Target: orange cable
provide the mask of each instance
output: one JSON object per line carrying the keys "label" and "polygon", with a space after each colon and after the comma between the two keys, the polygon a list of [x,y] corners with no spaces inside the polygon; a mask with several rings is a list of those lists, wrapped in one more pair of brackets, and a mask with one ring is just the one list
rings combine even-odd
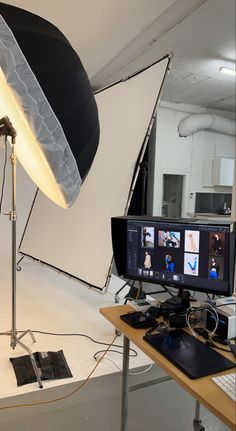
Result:
{"label": "orange cable", "polygon": [[75,389],[68,394],[51,400],[40,401],[35,403],[26,403],[11,405],[0,407],[0,411],[10,409],[22,407],[31,407],[39,405],[48,404],[64,400],[75,394],[78,391],[87,383],[94,372],[106,354],[114,343],[118,335],[116,335],[101,357],[98,361],[95,366],[84,381]]}

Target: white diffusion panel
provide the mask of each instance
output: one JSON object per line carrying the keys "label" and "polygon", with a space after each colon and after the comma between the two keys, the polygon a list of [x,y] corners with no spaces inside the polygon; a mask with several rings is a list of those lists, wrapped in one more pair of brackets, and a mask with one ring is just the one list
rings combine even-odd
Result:
{"label": "white diffusion panel", "polygon": [[96,94],[100,121],[101,134],[99,147],[91,169],[82,187],[76,203],[70,208],[66,210],[60,208],[50,201],[40,192],[37,196],[25,232],[20,248],[21,252],[55,267],[91,285],[101,288],[105,287],[112,256],[111,229],[111,217],[124,214],[136,162],[146,134],[168,65],[169,59],[165,58],[142,72],[123,82],[118,83]]}

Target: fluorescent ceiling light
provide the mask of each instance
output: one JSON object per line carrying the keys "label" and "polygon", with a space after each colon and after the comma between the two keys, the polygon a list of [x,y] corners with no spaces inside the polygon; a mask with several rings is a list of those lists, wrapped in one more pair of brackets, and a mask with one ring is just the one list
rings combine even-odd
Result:
{"label": "fluorescent ceiling light", "polygon": [[220,67],[219,71],[223,73],[235,76],[236,72],[235,69],[233,69],[225,67]]}

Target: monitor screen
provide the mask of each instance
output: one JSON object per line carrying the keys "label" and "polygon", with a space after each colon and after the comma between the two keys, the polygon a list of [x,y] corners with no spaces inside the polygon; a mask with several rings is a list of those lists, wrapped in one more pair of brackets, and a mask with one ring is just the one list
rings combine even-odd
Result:
{"label": "monitor screen", "polygon": [[[176,219],[170,220],[153,217],[121,217],[112,220],[112,233],[114,256],[119,274],[129,279],[133,279],[193,290],[222,295],[231,295],[233,288],[233,280],[235,260],[235,223],[226,223],[203,221],[190,221],[190,219]],[[119,236],[119,247],[116,247],[116,229]],[[122,260],[117,254],[122,253]],[[119,223],[114,221],[120,219]]]}

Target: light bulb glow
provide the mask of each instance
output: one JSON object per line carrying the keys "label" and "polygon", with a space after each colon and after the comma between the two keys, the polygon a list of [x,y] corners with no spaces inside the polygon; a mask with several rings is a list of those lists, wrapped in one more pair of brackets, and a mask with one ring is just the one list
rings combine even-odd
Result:
{"label": "light bulb glow", "polygon": [[59,186],[55,179],[47,160],[27,120],[18,98],[7,82],[1,68],[0,69],[0,117],[8,116],[17,133],[15,147],[15,151],[17,158],[33,181],[48,198],[63,208],[67,208],[67,205]]}

